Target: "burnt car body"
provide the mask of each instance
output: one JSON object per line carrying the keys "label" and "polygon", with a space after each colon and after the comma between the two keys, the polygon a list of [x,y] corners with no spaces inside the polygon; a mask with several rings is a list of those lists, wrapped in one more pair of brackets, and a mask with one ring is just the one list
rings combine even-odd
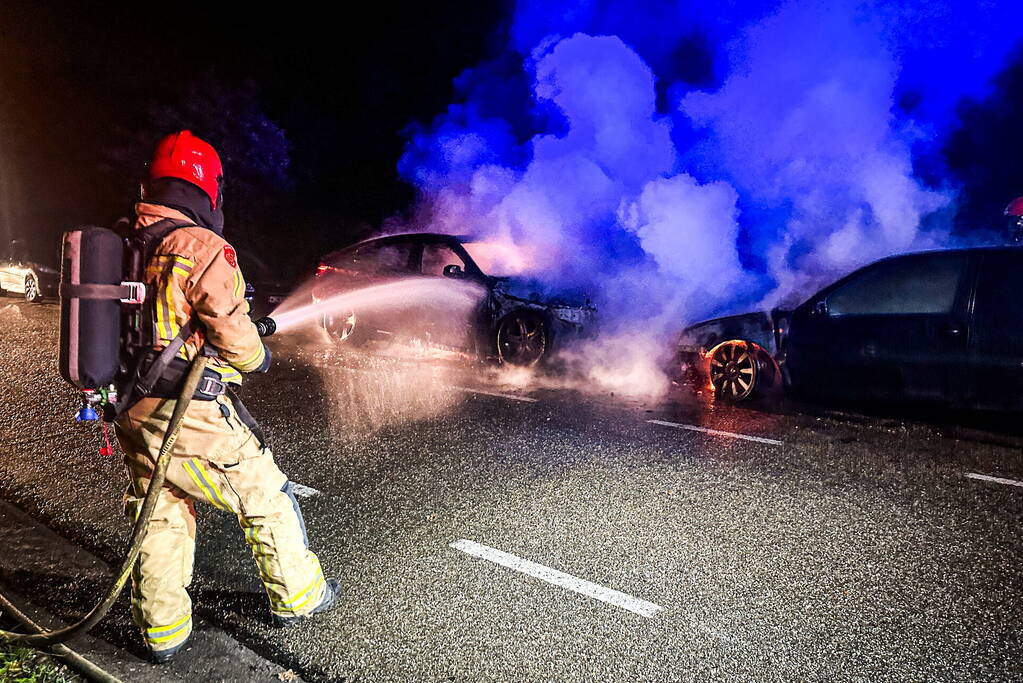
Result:
{"label": "burnt car body", "polygon": [[[335,311],[325,314],[322,321],[324,329],[339,342],[357,344],[373,338],[409,335],[445,346],[467,347],[481,359],[516,365],[531,365],[545,361],[556,347],[588,332],[594,319],[595,308],[580,295],[542,293],[541,284],[517,278],[491,276],[483,271],[465,246],[472,238],[434,233],[412,233],[370,239],[321,258],[312,293],[313,301],[322,301],[341,293],[412,278],[424,278],[472,287],[474,301],[467,315],[456,314],[431,305],[411,305],[399,315],[382,316],[371,309]],[[458,318],[457,330],[436,323]],[[405,331],[396,331],[394,323],[397,317],[404,323]]]}
{"label": "burnt car body", "polygon": [[776,382],[807,395],[933,401],[957,407],[1015,411],[1023,408],[1023,257],[1023,247],[995,247],[915,253],[886,258],[858,270],[820,291],[790,311],[779,310],[715,319],[686,328],[678,348],[681,367],[700,381],[710,381],[718,397],[734,402],[755,397]]}
{"label": "burnt car body", "polygon": [[0,294],[11,294],[23,297],[26,301],[35,303],[57,296],[60,277],[58,269],[29,258],[18,240],[13,240],[5,258],[0,258]]}

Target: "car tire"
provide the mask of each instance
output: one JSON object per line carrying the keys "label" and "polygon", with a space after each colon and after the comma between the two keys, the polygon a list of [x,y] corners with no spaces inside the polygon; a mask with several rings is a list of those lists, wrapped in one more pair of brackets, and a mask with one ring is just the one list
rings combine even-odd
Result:
{"label": "car tire", "polygon": [[335,315],[329,313],[323,315],[322,325],[328,336],[337,343],[352,346],[361,346],[366,340],[367,336],[364,329],[365,325],[360,320],[355,311],[349,311]]}
{"label": "car tire", "polygon": [[30,273],[25,276],[25,300],[30,303],[40,303],[43,299],[37,276],[33,273]]}
{"label": "car tire", "polygon": [[521,367],[531,367],[543,362],[548,354],[550,343],[550,333],[548,325],[542,317],[527,311],[515,311],[502,318],[496,327],[495,338],[497,359],[499,363]]}
{"label": "car tire", "polygon": [[731,403],[737,403],[754,399],[761,396],[773,377],[772,368],[769,361],[765,361],[760,347],[742,340],[731,340],[717,345],[711,352],[709,365],[710,381],[714,389],[716,399]]}

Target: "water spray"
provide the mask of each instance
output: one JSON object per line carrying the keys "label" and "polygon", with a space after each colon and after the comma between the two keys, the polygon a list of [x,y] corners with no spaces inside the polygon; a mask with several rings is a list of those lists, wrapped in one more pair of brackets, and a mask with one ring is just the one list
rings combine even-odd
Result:
{"label": "water spray", "polygon": [[269,333],[289,331],[308,323],[322,320],[325,315],[353,311],[380,313],[426,304],[435,304],[448,310],[469,311],[480,302],[483,292],[482,288],[475,283],[444,278],[416,277],[353,289],[319,298],[315,297],[312,302],[291,307],[293,300],[285,301],[273,314],[272,318],[264,318],[257,322],[257,327],[266,321],[268,326],[272,325]]}

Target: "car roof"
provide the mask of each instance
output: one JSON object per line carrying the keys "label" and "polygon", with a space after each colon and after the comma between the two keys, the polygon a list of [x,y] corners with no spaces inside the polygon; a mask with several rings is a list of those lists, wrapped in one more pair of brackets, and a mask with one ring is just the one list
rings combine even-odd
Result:
{"label": "car roof", "polygon": [[1000,245],[964,246],[947,249],[943,248],[925,249],[920,252],[906,252],[902,254],[895,254],[864,264],[840,278],[836,282],[856,273],[865,268],[881,263],[914,257],[928,256],[936,254],[971,254],[1023,252],[1023,244],[999,244]]}
{"label": "car roof", "polygon": [[875,263],[910,257],[937,254],[966,254],[990,252],[1002,252],[1023,251],[1023,244],[1017,245],[995,245],[962,247],[946,249],[940,248],[895,254],[881,258],[866,264],[862,267],[866,267]]}
{"label": "car roof", "polygon": [[383,244],[393,242],[411,241],[424,242],[434,242],[439,241],[463,243],[474,239],[470,236],[428,232],[408,232],[375,237],[363,240],[338,250],[332,251],[329,255],[339,254],[357,249],[364,246],[376,243]]}

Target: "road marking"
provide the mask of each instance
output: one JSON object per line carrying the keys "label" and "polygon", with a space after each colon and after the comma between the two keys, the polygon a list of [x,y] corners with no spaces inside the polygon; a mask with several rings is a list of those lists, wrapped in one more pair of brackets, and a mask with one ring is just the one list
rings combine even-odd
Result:
{"label": "road marking", "polygon": [[529,397],[503,393],[487,391],[473,388],[457,386],[453,386],[453,388],[461,391],[503,398],[525,402],[538,402],[537,399]]}
{"label": "road marking", "polygon": [[997,477],[975,473],[965,473],[964,477],[980,480],[1007,485],[1019,487],[1023,487],[1023,481]]}
{"label": "road marking", "polygon": [[784,445],[783,441],[761,437],[740,434],[711,429],[698,426],[659,420],[647,420],[648,423],[709,434],[713,435],[774,445]]}
{"label": "road marking", "polygon": [[322,492],[316,489],[307,486],[292,482],[292,491],[296,496],[306,498],[321,494]]}
{"label": "road marking", "polygon": [[462,539],[451,543],[450,547],[474,556],[526,574],[564,588],[617,606],[645,617],[651,617],[664,608],[657,605],[553,569],[469,540]]}

